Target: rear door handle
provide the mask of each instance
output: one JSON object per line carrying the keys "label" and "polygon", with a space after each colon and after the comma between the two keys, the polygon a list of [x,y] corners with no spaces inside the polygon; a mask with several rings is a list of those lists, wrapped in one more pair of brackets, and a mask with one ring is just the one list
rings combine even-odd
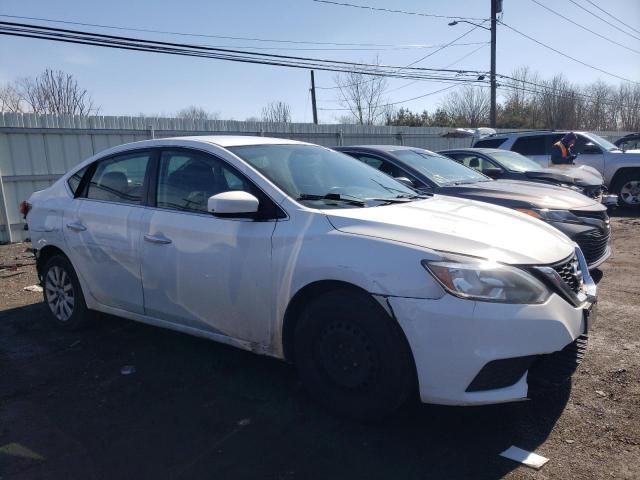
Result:
{"label": "rear door handle", "polygon": [[77,232],[86,231],[87,229],[85,226],[79,223],[71,222],[73,223],[69,223],[65,226],[69,229]]}
{"label": "rear door handle", "polygon": [[145,235],[144,236],[144,240],[150,243],[159,244],[168,244],[172,243],[172,240],[163,236]]}

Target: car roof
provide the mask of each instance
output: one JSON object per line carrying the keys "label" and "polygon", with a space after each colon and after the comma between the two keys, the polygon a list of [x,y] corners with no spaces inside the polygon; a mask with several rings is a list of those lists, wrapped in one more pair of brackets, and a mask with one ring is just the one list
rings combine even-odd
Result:
{"label": "car roof", "polygon": [[225,135],[208,135],[206,136],[187,136],[158,139],[158,143],[160,143],[164,140],[186,140],[214,144],[224,148],[229,147],[255,145],[278,144],[291,144],[308,145],[308,143],[294,140],[278,138],[257,136]]}
{"label": "car roof", "polygon": [[[480,137],[477,141],[494,138],[500,137],[519,136],[534,136],[538,135],[561,134],[565,134],[571,132],[571,130],[551,130],[553,129],[546,130],[529,130],[515,131],[499,132],[492,134]],[[585,131],[573,131],[574,133],[581,134],[586,134],[590,132]]]}
{"label": "car roof", "polygon": [[375,150],[389,152],[400,150],[427,150],[417,147],[406,146],[400,145],[349,145],[347,146],[343,146],[335,147],[336,150],[350,149],[371,150]]}
{"label": "car roof", "polygon": [[455,148],[440,150],[436,153],[446,153],[457,152],[474,153],[476,152],[485,154],[490,155],[494,153],[501,153],[510,152],[510,151],[502,149],[492,148],[480,148],[464,147],[459,148]]}

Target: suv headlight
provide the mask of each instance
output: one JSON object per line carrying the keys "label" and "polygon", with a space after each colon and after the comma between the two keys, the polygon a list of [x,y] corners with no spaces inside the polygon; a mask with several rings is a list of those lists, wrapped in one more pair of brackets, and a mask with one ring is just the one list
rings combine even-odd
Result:
{"label": "suv headlight", "polygon": [[457,255],[438,261],[431,261],[423,260],[422,264],[443,287],[447,291],[453,295],[462,298],[481,301],[520,304],[539,304],[545,302],[551,293],[542,283],[524,270],[486,260],[481,260]]}
{"label": "suv headlight", "polygon": [[571,211],[565,210],[537,209],[532,209],[516,208],[517,211],[548,222],[559,222],[582,223],[579,217],[572,213]]}

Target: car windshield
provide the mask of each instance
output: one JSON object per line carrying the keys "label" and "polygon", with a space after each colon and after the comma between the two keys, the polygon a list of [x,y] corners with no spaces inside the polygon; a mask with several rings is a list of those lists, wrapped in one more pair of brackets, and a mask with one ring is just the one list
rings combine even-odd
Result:
{"label": "car windshield", "polygon": [[415,191],[374,168],[367,165],[347,155],[319,146],[318,145],[258,145],[229,147],[228,149],[251,165],[287,194],[300,202],[311,204],[320,208],[347,208],[368,206],[368,200],[383,201],[417,196]]}
{"label": "car windshield", "polygon": [[488,155],[493,158],[501,164],[507,169],[513,171],[523,172],[535,170],[540,170],[540,165],[534,161],[516,152],[508,151],[502,151],[498,152],[493,152]]}
{"label": "car windshield", "polygon": [[604,149],[608,151],[616,151],[621,150],[616,145],[600,136],[592,133],[588,133],[583,135],[594,143],[598,145]]}
{"label": "car windshield", "polygon": [[422,150],[416,150],[404,149],[391,152],[395,156],[411,167],[424,175],[439,186],[473,183],[484,181],[491,181],[488,177],[451,159],[435,153]]}

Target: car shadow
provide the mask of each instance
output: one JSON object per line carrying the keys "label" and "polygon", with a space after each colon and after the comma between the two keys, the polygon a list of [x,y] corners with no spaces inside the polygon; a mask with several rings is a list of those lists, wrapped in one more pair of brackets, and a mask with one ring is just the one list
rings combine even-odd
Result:
{"label": "car shadow", "polygon": [[610,217],[620,217],[635,218],[640,217],[640,208],[618,207],[612,209],[608,212]]}
{"label": "car shadow", "polygon": [[[90,328],[77,332],[60,331],[46,324],[42,305],[33,305],[0,312],[0,364],[4,373],[0,382],[0,446],[18,444],[38,457],[0,452],[0,470],[4,478],[258,478],[277,479],[310,478],[501,478],[518,465],[497,455],[511,445],[534,451],[546,440],[569,399],[570,385],[541,401],[478,407],[452,407],[412,404],[397,415],[376,424],[363,424],[336,417],[318,407],[304,392],[292,365],[201,339],[108,316],[100,316]],[[134,366],[134,373],[122,375],[122,366]]]}

